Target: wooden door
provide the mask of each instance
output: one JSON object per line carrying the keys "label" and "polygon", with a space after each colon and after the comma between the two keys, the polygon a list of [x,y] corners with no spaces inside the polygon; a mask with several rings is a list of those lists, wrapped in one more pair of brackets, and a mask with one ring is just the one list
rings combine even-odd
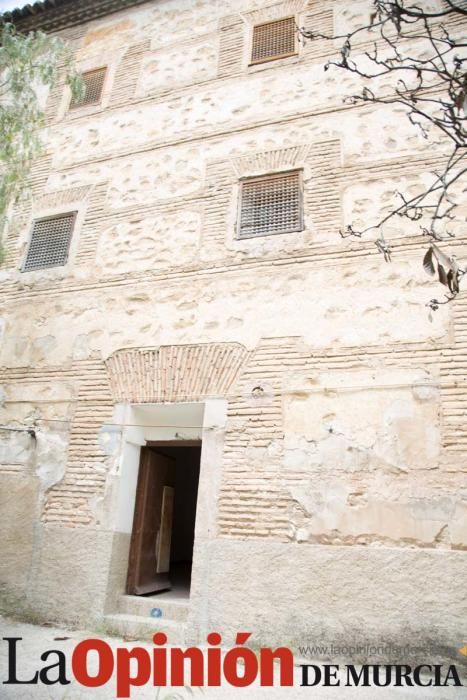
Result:
{"label": "wooden door", "polygon": [[141,457],[138,478],[132,536],[130,550],[127,590],[129,594],[138,595],[171,589],[169,577],[173,502],[175,478],[175,460],[159,453],[145,446],[141,451]]}

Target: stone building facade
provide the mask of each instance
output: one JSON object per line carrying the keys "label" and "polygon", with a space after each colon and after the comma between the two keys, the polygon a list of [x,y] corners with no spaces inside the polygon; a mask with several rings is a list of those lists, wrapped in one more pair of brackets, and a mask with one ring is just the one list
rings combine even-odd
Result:
{"label": "stone building facade", "polygon": [[[72,44],[79,70],[90,80],[91,98],[72,104],[64,83],[44,97],[47,115],[46,152],[33,168],[31,200],[18,211],[6,242],[7,258],[0,269],[1,393],[0,419],[1,575],[3,609],[37,619],[87,625],[140,636],[162,628],[171,642],[204,640],[208,631],[219,630],[228,642],[237,630],[251,630],[257,643],[428,641],[449,647],[461,642],[466,614],[467,483],[466,371],[467,301],[464,295],[429,318],[424,303],[436,293],[420,266],[420,237],[395,225],[384,231],[397,252],[391,265],[383,263],[372,241],[343,239],[337,233],[347,222],[368,220],[389,205],[395,183],[413,188],[443,157],[442,144],[427,148],[418,131],[388,109],[342,103],[356,86],[348,76],[322,68],[337,48],[323,41],[301,43],[289,36],[287,20],[328,33],[350,27],[365,19],[369,3],[322,0],[179,0],[45,2],[34,12],[15,13],[18,26],[56,32]],[[127,594],[139,465],[149,443],[153,452],[181,462],[175,493],[172,546],[193,569],[171,593],[148,597]],[[180,451],[200,444],[199,476],[189,477]],[[278,217],[278,226],[251,213],[259,203]],[[451,246],[461,257],[466,251],[461,234]]]}

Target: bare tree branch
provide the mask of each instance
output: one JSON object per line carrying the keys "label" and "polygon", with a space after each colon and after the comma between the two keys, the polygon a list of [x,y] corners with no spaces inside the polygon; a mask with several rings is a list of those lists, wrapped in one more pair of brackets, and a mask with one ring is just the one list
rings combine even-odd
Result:
{"label": "bare tree branch", "polygon": [[[433,181],[416,195],[407,195],[400,191],[394,192],[397,198],[390,211],[376,221],[363,228],[348,224],[340,235],[360,237],[373,230],[381,232],[375,243],[388,262],[391,258],[391,250],[382,233],[384,225],[395,217],[401,217],[418,223],[420,232],[434,241],[442,241],[452,238],[454,234],[449,224],[459,220],[458,205],[453,193],[467,173],[467,66],[465,33],[460,33],[467,17],[467,3],[463,0],[445,0],[439,10],[427,10],[410,0],[373,0],[370,21],[344,34],[327,35],[305,27],[298,29],[301,40],[342,41],[339,57],[326,63],[325,69],[336,68],[347,71],[361,79],[362,91],[344,99],[352,104],[396,105],[404,108],[411,124],[417,127],[425,140],[430,143],[434,134],[438,134],[440,157],[445,159],[439,172],[435,172]],[[432,300],[429,305],[432,309],[453,300],[458,292],[450,292],[445,301]],[[459,279],[465,272],[457,269],[456,275]]]}

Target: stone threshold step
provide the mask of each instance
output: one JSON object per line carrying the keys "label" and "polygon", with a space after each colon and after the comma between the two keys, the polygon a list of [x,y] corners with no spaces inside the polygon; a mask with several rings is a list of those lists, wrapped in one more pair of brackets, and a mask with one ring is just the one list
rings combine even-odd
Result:
{"label": "stone threshold step", "polygon": [[[126,595],[119,596],[117,612],[123,614],[134,615],[160,622],[171,621],[183,622],[187,620],[189,609],[189,603],[187,599],[168,598],[156,596],[147,597]],[[155,616],[156,611],[160,611],[160,617]]]}

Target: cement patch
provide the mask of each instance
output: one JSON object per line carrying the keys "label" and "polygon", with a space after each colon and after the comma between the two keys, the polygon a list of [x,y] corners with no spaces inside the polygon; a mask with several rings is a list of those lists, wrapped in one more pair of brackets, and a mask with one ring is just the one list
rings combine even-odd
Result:
{"label": "cement patch", "polygon": [[200,636],[213,629],[223,633],[226,644],[231,643],[237,630],[251,630],[257,643],[290,645],[294,649],[307,644],[375,644],[390,643],[429,648],[443,655],[456,654],[456,649],[464,643],[467,606],[464,587],[467,576],[467,556],[462,552],[439,550],[426,551],[380,547],[355,547],[273,543],[260,540],[230,540],[226,538],[207,543],[205,555],[209,564],[205,586],[205,628],[199,630]]}

